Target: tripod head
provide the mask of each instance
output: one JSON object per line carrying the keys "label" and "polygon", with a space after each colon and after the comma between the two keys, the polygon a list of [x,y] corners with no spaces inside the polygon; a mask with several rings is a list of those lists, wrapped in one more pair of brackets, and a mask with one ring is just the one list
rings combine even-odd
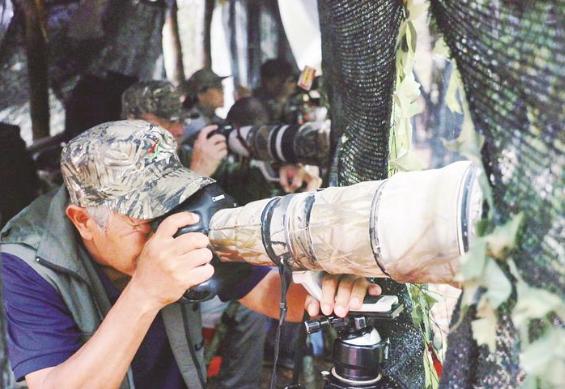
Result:
{"label": "tripod head", "polygon": [[[389,339],[382,339],[376,327],[381,320],[393,320],[402,312],[404,307],[400,304],[397,296],[384,295],[375,297],[371,296],[366,298],[360,311],[352,312],[347,317],[326,316],[305,322],[306,333],[311,334],[326,328],[334,328],[338,335],[333,348],[333,368],[328,372],[323,373],[325,378],[325,389],[350,389],[357,388],[376,389],[382,377],[383,364],[388,359]],[[295,281],[304,281],[303,285],[316,297],[316,290],[315,281],[318,275],[307,272],[311,274],[293,274]]]}

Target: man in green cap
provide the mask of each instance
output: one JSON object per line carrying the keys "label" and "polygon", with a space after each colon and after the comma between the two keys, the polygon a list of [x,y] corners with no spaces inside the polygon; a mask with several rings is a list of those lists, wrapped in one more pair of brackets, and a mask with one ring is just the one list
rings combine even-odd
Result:
{"label": "man in green cap", "polygon": [[182,103],[183,97],[182,93],[169,82],[163,80],[140,81],[129,87],[122,95],[122,118],[127,119],[141,119],[160,126],[170,132],[175,138],[179,145],[178,152],[182,163],[193,171],[204,176],[212,176],[227,154],[227,147],[224,136],[219,135],[207,136],[217,127],[209,126],[202,130],[203,134],[194,145],[190,148],[190,152],[186,151],[188,146],[181,145],[184,135],[184,121],[188,120],[186,111],[183,111]]}
{"label": "man in green cap", "polygon": [[[200,233],[189,233],[174,237],[179,228],[198,222],[198,216],[184,211],[165,218],[154,232],[150,225],[151,220],[167,213],[212,181],[183,167],[177,156],[175,139],[161,127],[142,121],[127,121],[101,123],[71,140],[62,150],[61,165],[65,185],[39,198],[9,222],[0,234],[2,269],[10,362],[17,379],[25,379],[30,388],[91,387],[120,388],[205,388],[205,382],[199,305],[178,302],[186,290],[208,279],[213,273],[208,238]],[[251,279],[246,279],[222,298],[239,300],[250,308],[272,316],[277,316],[280,281],[277,273],[264,268],[255,268]],[[362,278],[327,276],[323,282],[322,310],[326,315],[334,311],[342,317],[350,308],[359,308],[367,291],[375,295],[380,291]],[[301,321],[304,305],[313,316],[320,311],[320,303],[307,297],[301,286],[293,285],[289,293],[288,320]]]}
{"label": "man in green cap", "polygon": [[178,142],[183,138],[182,111],[182,102],[183,96],[170,82],[159,80],[137,82],[124,91],[122,95],[122,117],[125,119],[142,119],[158,125],[170,132]]}
{"label": "man in green cap", "polygon": [[188,115],[191,121],[185,129],[185,137],[189,138],[193,136],[204,127],[210,124],[220,124],[225,123],[223,119],[216,115],[215,110],[224,106],[224,91],[222,82],[226,77],[221,77],[208,68],[204,68],[197,71],[187,80],[182,84],[181,89],[185,96],[184,105],[188,110]]}

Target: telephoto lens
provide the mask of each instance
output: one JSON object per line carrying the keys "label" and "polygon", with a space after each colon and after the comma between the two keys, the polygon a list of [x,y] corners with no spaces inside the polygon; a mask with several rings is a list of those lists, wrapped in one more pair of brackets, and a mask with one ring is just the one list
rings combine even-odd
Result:
{"label": "telephoto lens", "polygon": [[321,270],[334,274],[353,274],[369,277],[389,277],[399,282],[430,283],[456,283],[459,256],[465,253],[475,237],[474,224],[481,216],[483,198],[478,179],[479,171],[469,161],[460,161],[440,169],[403,173],[399,173],[386,180],[362,182],[348,187],[333,187],[314,192],[306,192],[252,202],[240,208],[219,210],[211,220],[209,234],[211,245],[224,260],[242,261],[259,265],[278,265],[282,257],[293,270]]}
{"label": "telephoto lens", "polygon": [[310,122],[300,125],[278,125],[244,126],[239,128],[231,127],[234,129],[227,135],[228,145],[231,152],[247,157],[258,160],[294,164],[300,163],[321,166],[328,166],[330,156],[330,121],[324,122]]}
{"label": "telephoto lens", "polygon": [[[330,121],[323,122],[310,122],[300,125],[274,125],[244,126],[238,127],[228,123],[219,124],[217,129],[209,133],[208,138],[218,134],[226,137],[228,148],[233,153],[245,157],[261,161],[294,164],[299,163],[324,167],[329,165],[330,153]],[[195,132],[182,142],[192,147],[198,136],[199,132]]]}

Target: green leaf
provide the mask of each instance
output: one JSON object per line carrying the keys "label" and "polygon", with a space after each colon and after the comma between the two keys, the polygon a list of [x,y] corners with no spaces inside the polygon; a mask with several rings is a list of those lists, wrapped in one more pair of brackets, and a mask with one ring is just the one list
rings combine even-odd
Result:
{"label": "green leaf", "polygon": [[450,51],[443,38],[439,38],[435,43],[433,50],[432,49],[432,54],[440,56],[444,58],[449,58],[450,56]]}
{"label": "green leaf", "polygon": [[419,156],[415,153],[413,149],[410,150],[399,157],[399,158],[389,161],[390,167],[397,171],[401,171],[405,172],[410,171],[415,171],[422,170],[425,166]]}
{"label": "green leaf", "polygon": [[475,320],[471,323],[472,329],[473,337],[479,345],[486,345],[491,352],[495,352],[496,346],[496,331],[497,319],[495,311],[485,299],[482,299],[477,310],[477,316],[480,318]]}
{"label": "green leaf", "polygon": [[427,2],[423,2],[411,0],[406,0],[405,5],[409,13],[409,19],[412,20],[416,19],[428,9],[428,4]]}
{"label": "green leaf", "polygon": [[506,224],[496,227],[492,233],[486,236],[489,254],[495,258],[500,259],[505,259],[508,255],[511,249],[515,247],[518,233],[524,218],[524,213],[520,213],[512,217]]}
{"label": "green leaf", "polygon": [[512,290],[512,286],[508,278],[495,261],[491,259],[492,260],[487,260],[486,268],[484,274],[481,284],[486,288],[485,296],[490,302],[492,304],[492,308],[496,309],[510,297]]}
{"label": "green leaf", "polygon": [[560,316],[565,320],[565,305],[560,297],[543,289],[535,288],[528,285],[523,281],[517,282],[517,302],[512,312],[512,316],[514,324],[519,327],[527,324],[530,319],[539,319],[545,317],[549,312],[554,312]]}
{"label": "green leaf", "polygon": [[414,53],[416,49],[417,37],[417,35],[415,27],[412,21],[410,19],[407,23],[406,39],[411,52]]}
{"label": "green leaf", "polygon": [[523,347],[523,351],[520,356],[521,365],[527,374],[537,376],[542,380],[552,385],[562,385],[563,381],[562,375],[565,370],[565,330],[561,328],[551,328],[544,336],[532,343]]}
{"label": "green leaf", "polygon": [[462,282],[479,279],[483,274],[486,262],[486,240],[483,238],[477,238],[470,247],[469,251],[460,258],[460,266],[459,273],[455,278],[456,281]]}
{"label": "green leaf", "polygon": [[478,281],[467,281],[464,285],[462,297],[462,304],[464,307],[468,307],[476,303],[476,296],[477,296],[480,285]]}
{"label": "green leaf", "polygon": [[477,221],[475,225],[475,229],[477,236],[485,236],[491,223],[488,219],[481,219]]}
{"label": "green leaf", "polygon": [[426,302],[430,307],[437,303],[438,301],[437,299],[432,296],[428,293],[424,293],[424,298]]}

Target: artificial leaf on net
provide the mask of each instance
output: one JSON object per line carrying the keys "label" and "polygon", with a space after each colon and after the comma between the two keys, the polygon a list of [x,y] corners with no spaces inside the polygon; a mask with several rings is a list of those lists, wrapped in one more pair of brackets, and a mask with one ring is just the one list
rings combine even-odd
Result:
{"label": "artificial leaf on net", "polygon": [[565,305],[560,297],[546,290],[532,287],[520,279],[516,284],[517,290],[517,301],[512,313],[512,317],[514,324],[518,327],[525,325],[532,319],[539,319],[544,317],[551,312],[554,312],[565,321]]}
{"label": "artificial leaf on net", "polygon": [[512,292],[512,285],[506,275],[495,261],[489,259],[487,261],[484,273],[484,277],[482,278],[481,283],[486,289],[484,297],[488,299],[493,309],[497,308],[509,298]]}
{"label": "artificial leaf on net", "polygon": [[424,169],[425,166],[423,162],[413,149],[410,149],[399,157],[389,161],[390,168],[396,171],[406,172],[411,171],[418,171]]}
{"label": "artificial leaf on net", "polygon": [[450,56],[450,52],[448,47],[446,44],[444,39],[440,37],[441,38],[437,39],[432,50],[432,54],[437,55],[443,58],[449,58]]}
{"label": "artificial leaf on net", "polygon": [[521,365],[526,373],[533,376],[537,376],[551,386],[558,387],[563,384],[563,373],[565,370],[565,330],[561,328],[551,328],[547,333],[535,341],[522,347],[523,351],[520,356]]}
{"label": "artificial leaf on net", "polygon": [[[481,150],[484,143],[484,137],[476,131],[465,99],[463,102],[463,122],[460,134],[457,139],[450,141],[443,139],[442,140],[444,147],[450,151],[454,151],[464,156],[472,162],[476,167],[483,167],[482,161]],[[482,168],[483,173],[479,175],[479,183],[482,194],[489,206],[489,213],[491,213],[495,210],[491,187]]]}
{"label": "artificial leaf on net", "polygon": [[471,325],[474,339],[480,345],[486,345],[492,353],[496,348],[496,331],[497,319],[496,312],[484,298],[481,298],[477,311],[477,315],[478,319],[472,321]]}
{"label": "artificial leaf on net", "polygon": [[422,14],[427,13],[429,7],[429,3],[427,2],[419,2],[411,0],[410,0],[408,1],[407,2],[407,8],[409,12],[409,15],[410,19],[414,20],[421,16]]}
{"label": "artificial leaf on net", "polygon": [[483,274],[486,263],[486,241],[483,237],[475,239],[468,252],[459,258],[460,264],[459,271],[455,278],[456,281],[465,283],[467,281],[479,279]]}
{"label": "artificial leaf on net", "polygon": [[[393,108],[391,118],[391,134],[389,138],[389,173],[393,173],[397,171],[406,171],[421,170],[424,166],[412,152],[412,117],[422,111],[422,107],[419,100],[420,92],[420,85],[415,79],[412,71],[413,59],[406,59],[405,64],[408,65],[405,69],[397,68],[397,79],[394,93],[393,94]],[[397,57],[407,57],[411,54],[399,53]],[[405,66],[398,63],[397,66]]]}
{"label": "artificial leaf on net", "polygon": [[524,218],[524,213],[519,213],[510,219],[509,221],[502,225],[496,226],[493,232],[486,237],[487,240],[488,254],[497,259],[503,259],[507,257],[511,249],[515,247],[518,234],[520,227]]}
{"label": "artificial leaf on net", "polygon": [[407,45],[409,48],[411,52],[415,52],[416,48],[417,36],[416,29],[411,19],[407,23],[407,31],[406,35]]}

